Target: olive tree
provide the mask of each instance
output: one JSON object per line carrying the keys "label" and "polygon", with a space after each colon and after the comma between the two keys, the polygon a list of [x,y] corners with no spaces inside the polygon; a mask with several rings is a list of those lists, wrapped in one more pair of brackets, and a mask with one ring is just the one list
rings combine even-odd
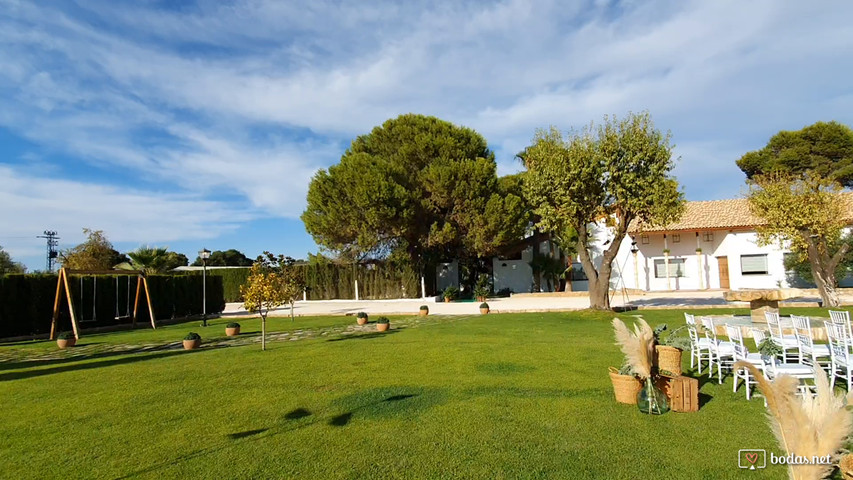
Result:
{"label": "olive tree", "polygon": [[[566,137],[554,127],[537,132],[531,146],[526,149],[523,159],[528,170],[524,183],[525,193],[539,219],[537,226],[544,231],[565,232],[572,227],[577,233],[577,251],[589,281],[590,307],[594,309],[610,309],[610,281],[613,261],[632,221],[637,220],[649,225],[663,225],[679,219],[684,207],[683,195],[671,173],[674,167],[670,137],[655,128],[648,112],[628,115],[624,118],[606,117],[601,125],[592,124],[579,131],[572,131]],[[611,241],[601,255],[601,263],[593,262],[592,225],[602,221],[610,227]]]}

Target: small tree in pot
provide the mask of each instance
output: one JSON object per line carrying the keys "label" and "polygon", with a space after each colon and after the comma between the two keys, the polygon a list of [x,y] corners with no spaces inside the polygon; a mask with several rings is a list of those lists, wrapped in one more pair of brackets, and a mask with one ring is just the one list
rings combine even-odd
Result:
{"label": "small tree in pot", "polygon": [[427,305],[421,305],[419,309],[419,315],[422,316],[427,316],[429,313],[429,309]]}
{"label": "small tree in pot", "polygon": [[488,314],[490,311],[489,304],[484,302],[480,304],[479,309],[481,314]]}
{"label": "small tree in pot", "polygon": [[365,325],[368,321],[369,315],[365,312],[361,311],[357,313],[357,324],[360,325]]}
{"label": "small tree in pot", "polygon": [[379,317],[377,320],[376,327],[377,325],[377,331],[382,332],[388,330],[390,326],[390,322],[388,318],[383,316],[384,317]]}
{"label": "small tree in pot", "polygon": [[235,322],[229,322],[226,326],[226,335],[230,337],[232,336],[236,336],[240,334],[240,329],[241,325],[239,323]]}
{"label": "small tree in pot", "polygon": [[76,338],[72,332],[61,332],[57,337],[57,344],[58,348],[63,349],[70,347],[76,346]]}
{"label": "small tree in pot", "polygon": [[185,350],[190,350],[195,349],[199,347],[201,343],[201,339],[200,335],[194,332],[190,332],[184,337],[183,342],[183,346]]}

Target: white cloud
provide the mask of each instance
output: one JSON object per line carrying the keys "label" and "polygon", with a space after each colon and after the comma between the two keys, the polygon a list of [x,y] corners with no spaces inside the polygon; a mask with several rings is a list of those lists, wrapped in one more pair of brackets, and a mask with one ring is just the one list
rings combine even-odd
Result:
{"label": "white cloud", "polygon": [[[157,10],[149,4],[117,4],[106,0],[68,9],[0,0],[0,125],[37,144],[44,163],[55,153],[77,157],[99,171],[122,171],[141,197],[160,198],[150,185],[165,185],[182,194],[164,203],[209,202],[221,191],[241,197],[249,214],[297,217],[304,207],[307,183],[315,169],[337,162],[348,141],[390,117],[409,112],[431,114],[479,130],[498,153],[500,174],[519,169],[512,156],[529,144],[535,129],[553,124],[565,130],[611,114],[649,109],[661,129],[671,130],[683,159],[676,172],[692,197],[719,198],[738,192],[743,180],[733,163],[743,152],[762,146],[773,133],[830,118],[853,124],[853,103],[848,80],[853,72],[853,31],[847,26],[853,4],[832,1],[818,9],[808,3],[763,1],[537,2],[479,2],[344,4],[323,1],[299,3],[258,0],[228,3],[206,1],[178,10]],[[120,194],[107,185],[73,184],[84,196]],[[106,215],[97,205],[75,201],[78,215]],[[21,165],[3,167],[17,179],[32,174]],[[185,238],[202,231],[175,226]],[[157,215],[151,215],[149,228],[157,232]],[[15,201],[24,201],[30,193],[18,190]],[[27,211],[38,219],[35,200]],[[75,232],[81,225],[79,220],[66,228]]]}

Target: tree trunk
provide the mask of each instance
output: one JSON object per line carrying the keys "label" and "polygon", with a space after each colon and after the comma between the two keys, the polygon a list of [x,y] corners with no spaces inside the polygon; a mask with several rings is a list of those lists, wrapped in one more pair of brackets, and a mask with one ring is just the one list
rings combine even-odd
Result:
{"label": "tree trunk", "polygon": [[590,280],[589,284],[590,308],[596,310],[611,310],[609,294],[609,281],[601,281],[605,278],[602,276],[594,282]]}
{"label": "tree trunk", "polygon": [[262,350],[265,350],[265,329],[266,315],[262,314],[261,313],[262,323]]}
{"label": "tree trunk", "polygon": [[294,302],[295,301],[291,300],[290,305],[291,320],[293,323],[294,319]]}
{"label": "tree trunk", "polygon": [[834,271],[827,272],[813,264],[812,269],[813,276],[821,298],[824,308],[831,308],[838,307],[840,303],[836,286],[836,280]]}

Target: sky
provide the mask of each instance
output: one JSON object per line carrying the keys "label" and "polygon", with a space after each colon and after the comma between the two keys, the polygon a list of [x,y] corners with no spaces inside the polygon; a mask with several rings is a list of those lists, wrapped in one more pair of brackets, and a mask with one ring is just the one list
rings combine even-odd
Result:
{"label": "sky", "polygon": [[141,1],[35,2],[0,0],[0,245],[31,270],[45,269],[44,229],[59,232],[61,249],[81,243],[83,227],[103,231],[120,252],[146,245],[166,246],[193,259],[199,249],[239,249],[252,258],[265,250],[301,258],[319,250],[299,219],[312,174],[337,162],[352,140],[388,119],[409,112],[430,115],[479,131],[496,154],[499,176],[521,170],[514,155],[530,143],[537,128],[577,129],[610,115],[649,110],[659,130],[670,131],[678,160],[675,174],[689,200],[731,199],[744,193],[744,177],[734,163],[743,153],[763,147],[773,134],[832,119],[853,126],[853,2],[750,1],[589,1],[421,2]]}

